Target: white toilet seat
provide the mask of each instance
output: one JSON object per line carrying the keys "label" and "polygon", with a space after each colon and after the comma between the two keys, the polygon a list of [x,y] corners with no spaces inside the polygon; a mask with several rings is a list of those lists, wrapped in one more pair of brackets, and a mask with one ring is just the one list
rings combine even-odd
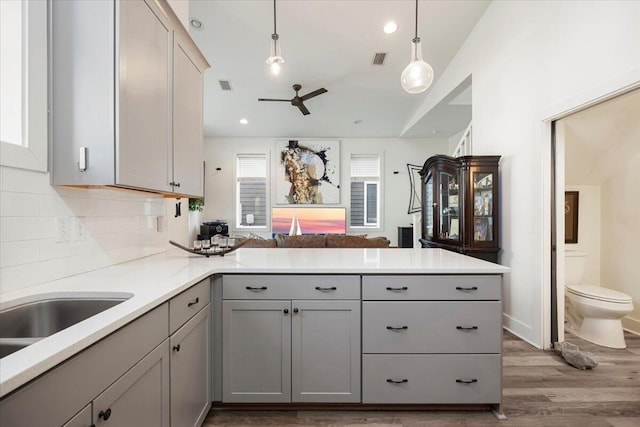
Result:
{"label": "white toilet seat", "polygon": [[602,287],[587,285],[566,285],[566,289],[568,293],[586,298],[610,303],[627,304],[632,302],[632,298],[625,293]]}

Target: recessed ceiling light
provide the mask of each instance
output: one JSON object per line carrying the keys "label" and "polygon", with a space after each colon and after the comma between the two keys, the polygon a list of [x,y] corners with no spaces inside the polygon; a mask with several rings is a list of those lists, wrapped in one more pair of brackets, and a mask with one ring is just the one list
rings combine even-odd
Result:
{"label": "recessed ceiling light", "polygon": [[355,123],[353,124],[358,125],[363,123],[363,120],[359,119],[358,119],[353,122]]}
{"label": "recessed ceiling light", "polygon": [[203,29],[203,25],[202,22],[195,18],[190,20],[190,24],[193,28],[197,30],[201,30]]}
{"label": "recessed ceiling light", "polygon": [[389,21],[389,22],[385,24],[384,29],[383,29],[386,34],[390,34],[393,33],[397,30],[397,25],[395,22],[391,21]]}
{"label": "recessed ceiling light", "polygon": [[246,118],[242,118],[241,120],[240,118],[240,123],[244,125],[248,124],[248,120]]}

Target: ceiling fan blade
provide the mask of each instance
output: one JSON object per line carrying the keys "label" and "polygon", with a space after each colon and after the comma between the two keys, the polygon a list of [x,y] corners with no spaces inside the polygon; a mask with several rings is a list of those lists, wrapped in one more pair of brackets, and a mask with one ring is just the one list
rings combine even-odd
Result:
{"label": "ceiling fan blade", "polygon": [[320,88],[305,95],[300,97],[301,100],[304,101],[324,93],[329,92],[324,88]]}
{"label": "ceiling fan blade", "polygon": [[258,101],[274,101],[287,102],[291,102],[291,100],[289,99],[278,99],[262,98],[258,98]]}
{"label": "ceiling fan blade", "polygon": [[300,102],[295,105],[300,109],[300,110],[303,114],[304,115],[309,115],[310,113],[308,109],[301,103],[303,102]]}

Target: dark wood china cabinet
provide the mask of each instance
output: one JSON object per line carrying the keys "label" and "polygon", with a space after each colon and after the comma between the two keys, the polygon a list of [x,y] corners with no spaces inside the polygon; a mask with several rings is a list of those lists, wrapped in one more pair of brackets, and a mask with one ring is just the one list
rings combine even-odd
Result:
{"label": "dark wood china cabinet", "polygon": [[422,236],[420,240],[423,247],[433,247],[445,249],[497,263],[500,249],[499,244],[499,209],[498,168],[500,156],[465,156],[454,158],[443,154],[428,158],[420,172],[422,183]]}

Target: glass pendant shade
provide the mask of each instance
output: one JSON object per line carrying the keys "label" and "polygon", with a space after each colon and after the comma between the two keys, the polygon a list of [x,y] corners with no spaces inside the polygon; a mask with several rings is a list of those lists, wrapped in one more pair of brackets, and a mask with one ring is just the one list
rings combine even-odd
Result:
{"label": "glass pendant shade", "polygon": [[265,62],[269,65],[269,72],[273,75],[279,75],[281,71],[282,65],[284,61],[281,55],[280,49],[278,41],[278,34],[273,34],[272,37],[270,55]]}
{"label": "glass pendant shade", "polygon": [[431,86],[434,76],[434,72],[432,67],[422,59],[422,51],[419,38],[417,38],[412,41],[412,59],[408,66],[403,71],[401,75],[401,86],[406,92],[414,94],[423,92]]}

